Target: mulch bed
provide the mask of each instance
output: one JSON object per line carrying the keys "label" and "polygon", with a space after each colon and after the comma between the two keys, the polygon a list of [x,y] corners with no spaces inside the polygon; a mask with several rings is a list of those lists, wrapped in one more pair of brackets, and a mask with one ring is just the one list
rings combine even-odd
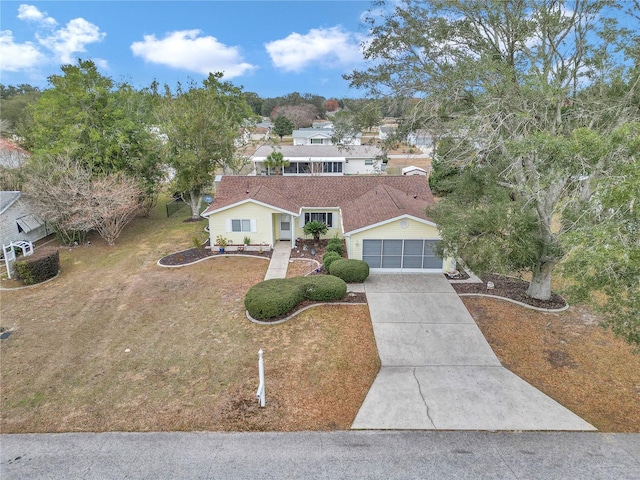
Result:
{"label": "mulch bed", "polygon": [[225,255],[231,255],[238,254],[256,256],[266,258],[271,258],[271,251],[264,251],[261,253],[257,251],[226,251],[223,253],[217,253],[205,248],[192,248],[187,250],[168,255],[162,258],[159,263],[166,266],[177,266],[189,264],[204,258]]}
{"label": "mulch bed", "polygon": [[[316,247],[313,239],[296,239],[296,248],[291,249],[291,258],[297,258],[312,259],[317,261],[322,265],[322,256],[324,255],[328,241],[327,239],[321,239]],[[315,254],[311,254],[312,249],[315,249]]]}
{"label": "mulch bed", "polygon": [[[544,301],[531,298],[526,293],[529,284],[525,281],[515,278],[502,276],[494,274],[488,274],[480,277],[483,283],[452,283],[453,288],[458,293],[474,293],[492,295],[509,298],[534,307],[548,309],[559,309],[565,307],[567,304],[566,300],[556,293],[552,293],[552,298],[548,301]],[[494,289],[488,289],[486,283],[490,281],[494,283]]]}

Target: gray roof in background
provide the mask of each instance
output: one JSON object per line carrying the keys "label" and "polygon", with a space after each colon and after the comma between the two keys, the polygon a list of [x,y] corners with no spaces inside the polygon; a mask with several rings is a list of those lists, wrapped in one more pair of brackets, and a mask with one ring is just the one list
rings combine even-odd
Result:
{"label": "gray roof in background", "polygon": [[266,157],[275,150],[281,152],[285,158],[302,157],[320,157],[325,158],[329,157],[350,158],[373,158],[377,156],[381,156],[384,152],[380,148],[368,145],[347,146],[343,147],[335,145],[284,145],[277,148],[267,145],[263,145],[258,148],[252,157],[253,159]]}
{"label": "gray roof in background", "polygon": [[4,213],[11,205],[16,202],[22,193],[18,191],[0,191],[0,214]]}

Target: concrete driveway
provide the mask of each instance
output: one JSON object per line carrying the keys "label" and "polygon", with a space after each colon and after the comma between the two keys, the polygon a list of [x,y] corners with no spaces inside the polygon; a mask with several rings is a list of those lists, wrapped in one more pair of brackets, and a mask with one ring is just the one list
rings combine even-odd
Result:
{"label": "concrete driveway", "polygon": [[403,274],[373,274],[365,283],[371,318],[382,367],[352,425],[352,429],[491,430],[596,430],[591,425],[502,366],[461,300],[443,275]]}

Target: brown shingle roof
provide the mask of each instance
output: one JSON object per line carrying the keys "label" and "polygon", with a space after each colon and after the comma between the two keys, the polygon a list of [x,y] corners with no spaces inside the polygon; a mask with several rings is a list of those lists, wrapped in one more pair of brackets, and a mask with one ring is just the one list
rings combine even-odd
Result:
{"label": "brown shingle roof", "polygon": [[410,215],[420,218],[427,219],[424,213],[425,208],[433,204],[434,200],[424,176],[382,176],[309,176],[305,177],[285,176],[223,176],[219,185],[213,201],[203,214],[205,216],[224,208],[248,200],[264,203],[297,215],[303,207],[314,208],[341,207],[344,231],[348,232],[404,215]]}

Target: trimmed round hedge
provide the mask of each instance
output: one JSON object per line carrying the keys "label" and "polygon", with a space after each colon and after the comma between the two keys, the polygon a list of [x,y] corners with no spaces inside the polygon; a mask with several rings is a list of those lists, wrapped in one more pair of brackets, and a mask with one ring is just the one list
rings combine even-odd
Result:
{"label": "trimmed round hedge", "polygon": [[257,284],[250,288],[245,297],[245,307],[252,317],[258,319],[262,319],[280,316],[290,311],[299,303],[304,300],[303,286],[292,282],[288,279],[269,279]]}
{"label": "trimmed round hedge", "polygon": [[351,259],[339,259],[332,262],[329,269],[329,273],[333,276],[340,278],[347,283],[359,283],[364,282],[369,275],[369,265],[365,262],[361,260]]}
{"label": "trimmed round hedge", "polygon": [[341,279],[337,277],[328,275],[320,275],[322,276],[296,277],[291,279],[293,282],[301,284],[304,290],[304,296],[306,300],[321,301],[341,300],[346,294],[347,290],[347,284]]}
{"label": "trimmed round hedge", "polygon": [[331,252],[331,251],[339,253],[341,257],[344,253],[344,249],[342,240],[335,238],[333,238],[329,240],[326,248],[326,252]]}
{"label": "trimmed round hedge", "polygon": [[340,254],[336,252],[326,252],[323,256],[322,258],[324,267],[328,271],[333,261],[338,260],[342,258],[341,254]]}
{"label": "trimmed round hedge", "polygon": [[339,300],[346,295],[347,287],[345,282],[338,277],[324,276],[311,276],[307,277],[296,277],[288,279],[272,279],[264,281],[250,288],[245,297],[245,307],[251,316],[256,319],[267,319],[281,316],[287,314],[299,303],[306,299],[317,301]]}

